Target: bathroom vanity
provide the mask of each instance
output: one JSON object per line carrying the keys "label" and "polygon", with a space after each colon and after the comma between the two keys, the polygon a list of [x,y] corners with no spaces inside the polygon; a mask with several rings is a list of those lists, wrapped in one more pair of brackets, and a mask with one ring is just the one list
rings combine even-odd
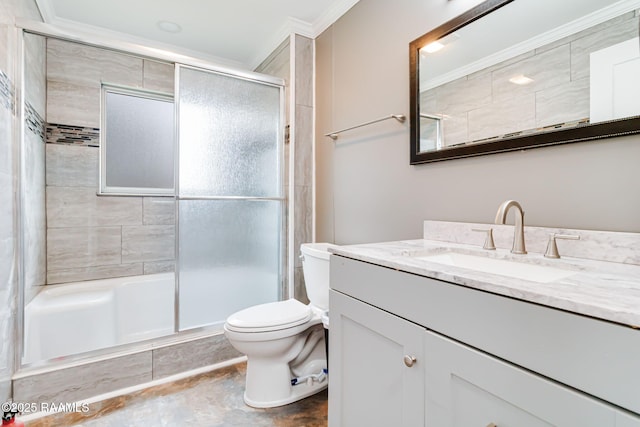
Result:
{"label": "bathroom vanity", "polygon": [[[329,426],[478,426],[517,427],[538,426],[625,427],[640,426],[640,238],[636,233],[611,233],[576,230],[555,230],[525,227],[528,255],[512,255],[510,250],[513,226],[434,222],[426,221],[424,240],[345,246],[332,249],[330,310],[331,316],[330,349]],[[562,259],[543,258],[549,232],[580,235],[580,241],[557,242]],[[482,250],[484,236],[470,230],[493,227],[497,250]]]}

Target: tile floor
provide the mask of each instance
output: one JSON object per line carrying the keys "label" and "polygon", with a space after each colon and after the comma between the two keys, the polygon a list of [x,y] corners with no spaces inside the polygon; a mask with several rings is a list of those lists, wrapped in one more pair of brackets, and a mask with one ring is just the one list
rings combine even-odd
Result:
{"label": "tile floor", "polygon": [[28,422],[26,427],[53,427],[72,426],[95,427],[129,426],[133,427],[178,426],[207,427],[260,427],[264,426],[287,427],[315,427],[327,425],[327,390],[295,403],[277,408],[257,409],[246,406],[242,398],[244,386],[246,364],[242,363],[207,373],[166,384],[156,386],[126,395],[89,405],[89,412],[85,414],[78,413],[58,414]]}

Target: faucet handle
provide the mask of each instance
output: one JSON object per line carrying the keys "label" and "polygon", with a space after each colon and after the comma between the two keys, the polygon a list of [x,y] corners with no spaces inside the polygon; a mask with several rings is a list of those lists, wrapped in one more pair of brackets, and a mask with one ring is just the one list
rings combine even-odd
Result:
{"label": "faucet handle", "polygon": [[569,235],[565,234],[549,233],[549,239],[544,257],[551,258],[561,258],[557,248],[556,239],[579,240],[581,236],[577,235]]}
{"label": "faucet handle", "polygon": [[472,231],[479,232],[484,232],[486,233],[486,237],[483,245],[483,249],[490,250],[494,250],[496,249],[493,237],[493,231],[492,227],[487,229],[472,229]]}

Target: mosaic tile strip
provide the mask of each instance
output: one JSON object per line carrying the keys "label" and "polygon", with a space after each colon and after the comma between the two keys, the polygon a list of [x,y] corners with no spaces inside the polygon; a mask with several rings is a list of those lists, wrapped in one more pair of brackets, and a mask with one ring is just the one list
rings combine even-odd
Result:
{"label": "mosaic tile strip", "polygon": [[63,144],[68,144],[81,145],[93,147],[99,147],[99,142],[100,132],[99,128],[84,127],[51,123],[47,123],[46,128],[46,143]]}
{"label": "mosaic tile strip", "polygon": [[13,84],[7,75],[0,69],[0,104],[7,109],[14,111],[14,92]]}
{"label": "mosaic tile strip", "polygon": [[44,119],[40,116],[33,106],[28,102],[26,102],[25,107],[25,122],[28,130],[32,132],[37,136],[44,142],[45,140],[45,130],[44,132],[45,124]]}

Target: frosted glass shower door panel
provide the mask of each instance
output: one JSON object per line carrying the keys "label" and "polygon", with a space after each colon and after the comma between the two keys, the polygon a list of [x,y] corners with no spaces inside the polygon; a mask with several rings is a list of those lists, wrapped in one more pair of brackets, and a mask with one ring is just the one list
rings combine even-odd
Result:
{"label": "frosted glass shower door panel", "polygon": [[282,212],[283,202],[278,200],[180,200],[179,205],[179,330],[202,326],[223,323],[230,314],[249,306],[278,300],[280,287]]}
{"label": "frosted glass shower door panel", "polygon": [[281,87],[202,70],[180,67],[179,72],[179,175],[180,196],[281,197],[281,181],[280,174],[282,130],[280,111],[281,105]]}

